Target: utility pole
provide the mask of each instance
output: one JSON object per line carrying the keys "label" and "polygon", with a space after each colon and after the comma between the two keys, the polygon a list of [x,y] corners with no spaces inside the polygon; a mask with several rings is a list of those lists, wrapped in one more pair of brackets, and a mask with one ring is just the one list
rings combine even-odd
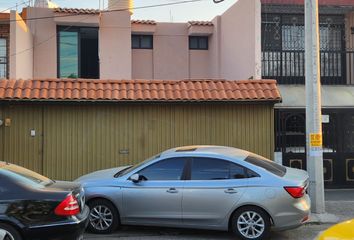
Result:
{"label": "utility pole", "polygon": [[310,177],[309,192],[312,204],[311,203],[312,213],[321,214],[325,213],[324,191],[323,168],[322,130],[321,97],[320,68],[319,41],[319,27],[318,4],[318,0],[305,0],[305,59],[306,69],[305,73],[306,97],[306,140],[307,168]]}

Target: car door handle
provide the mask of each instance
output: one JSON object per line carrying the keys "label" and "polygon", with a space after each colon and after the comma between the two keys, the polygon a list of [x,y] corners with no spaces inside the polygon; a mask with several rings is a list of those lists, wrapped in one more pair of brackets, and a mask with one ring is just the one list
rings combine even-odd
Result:
{"label": "car door handle", "polygon": [[224,192],[229,194],[233,194],[237,193],[237,190],[233,189],[234,188],[230,188],[224,191]]}
{"label": "car door handle", "polygon": [[178,193],[178,190],[175,188],[171,188],[166,191],[169,193]]}

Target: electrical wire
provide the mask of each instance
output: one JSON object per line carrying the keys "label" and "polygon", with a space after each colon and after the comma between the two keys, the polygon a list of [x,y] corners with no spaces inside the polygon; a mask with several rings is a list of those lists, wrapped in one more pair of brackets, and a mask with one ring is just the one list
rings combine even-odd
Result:
{"label": "electrical wire", "polygon": [[1,11],[0,12],[1,13],[3,13],[9,10],[11,10],[20,6],[25,5],[29,5],[30,1],[30,0],[29,1],[25,2],[27,1],[22,1],[22,3],[18,3],[14,6],[8,8]]}
{"label": "electrical wire", "polygon": [[[145,9],[152,8],[168,6],[174,5],[178,5],[182,4],[198,2],[206,1],[208,0],[184,0],[182,1],[174,2],[170,3],[166,3],[160,4],[149,5],[138,7],[127,8],[121,9],[106,10],[98,11],[99,12],[116,12],[134,10]],[[73,13],[71,14],[60,15],[54,16],[48,16],[40,17],[28,18],[22,19],[28,21],[29,21],[45,19],[60,18],[75,16],[81,15],[77,13]],[[4,20],[0,21],[0,24],[3,24],[13,22],[21,21],[23,20],[21,19],[15,19],[13,20]],[[94,15],[92,14],[87,14],[90,15]]]}
{"label": "electrical wire", "polygon": [[[121,9],[111,10],[107,10],[105,9],[99,12],[111,12],[124,11],[136,9],[140,9],[153,7],[157,7],[173,5],[189,3],[205,1],[207,0],[185,0],[183,1],[163,4],[149,5],[140,7]],[[11,57],[19,55],[23,53],[34,49],[34,48],[39,46],[49,41],[55,37],[57,37],[59,33],[57,31],[57,33],[53,35],[47,39],[40,42],[29,48],[20,51],[10,55],[9,57]],[[66,28],[65,27],[63,31],[68,30],[76,25],[76,24],[89,18],[93,15],[89,14],[88,16],[76,22],[75,25],[71,25]],[[36,20],[41,19],[56,18],[61,16],[51,16],[49,17],[25,19],[23,20]],[[76,16],[81,15],[76,13],[77,14],[70,14],[71,17],[72,16]],[[21,19],[19,20],[11,20],[14,21],[22,21]],[[65,17],[68,17],[69,15],[65,15]],[[0,23],[2,23],[1,20]]]}

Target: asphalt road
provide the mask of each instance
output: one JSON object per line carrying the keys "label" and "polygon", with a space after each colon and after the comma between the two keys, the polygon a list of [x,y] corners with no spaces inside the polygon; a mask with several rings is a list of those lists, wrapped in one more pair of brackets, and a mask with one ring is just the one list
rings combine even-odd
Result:
{"label": "asphalt road", "polygon": [[[118,239],[125,240],[146,240],[163,239],[172,240],[179,239],[192,240],[215,239],[226,240],[230,240],[234,239],[230,233],[225,232],[198,230],[175,229],[165,228],[123,227],[115,233],[110,235],[99,235],[87,234],[84,239],[90,240],[94,239],[107,240]],[[285,231],[281,232],[272,232],[271,237],[272,240],[311,240],[315,238],[320,232],[328,228],[331,225],[327,224],[320,225],[314,224],[309,224],[294,230]]]}

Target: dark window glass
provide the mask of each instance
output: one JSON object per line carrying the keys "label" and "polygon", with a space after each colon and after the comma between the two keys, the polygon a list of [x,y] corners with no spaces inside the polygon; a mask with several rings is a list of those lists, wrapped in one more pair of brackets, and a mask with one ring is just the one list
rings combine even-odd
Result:
{"label": "dark window glass", "polygon": [[151,35],[132,35],[132,48],[135,49],[153,49],[153,36]]}
{"label": "dark window glass", "polygon": [[233,179],[240,179],[247,178],[246,172],[244,167],[243,167],[239,165],[230,163],[230,178]]}
{"label": "dark window glass", "polygon": [[153,180],[157,181],[158,180],[181,180],[185,163],[185,159],[181,158],[170,158],[172,159],[163,160],[152,165],[147,167],[139,172],[139,174],[145,177],[149,181]]}
{"label": "dark window glass", "polygon": [[88,27],[72,27],[70,28],[62,26],[63,27],[58,27],[58,78],[86,78],[99,79],[99,68],[98,45],[98,28]]}
{"label": "dark window glass", "polygon": [[198,38],[196,37],[190,37],[189,40],[189,48],[192,49],[198,49]]}
{"label": "dark window glass", "polygon": [[189,39],[189,49],[196,50],[208,50],[208,40],[209,40],[208,36],[190,36]]}
{"label": "dark window glass", "polygon": [[41,175],[32,171],[15,165],[8,164],[6,165],[1,166],[0,170],[0,174],[1,174],[13,180],[18,183],[28,185],[34,187],[41,187],[49,185],[53,183],[53,181],[48,178]]}
{"label": "dark window glass", "polygon": [[132,48],[134,49],[138,49],[139,47],[139,36],[135,35],[133,35],[132,38]]}
{"label": "dark window glass", "polygon": [[249,178],[260,177],[260,175],[249,169],[246,170],[247,174],[248,179]]}
{"label": "dark window glass", "polygon": [[59,73],[59,77],[62,78],[75,78],[79,77],[78,70],[79,72],[79,57],[78,32],[63,31],[59,31],[59,67],[60,65]]}
{"label": "dark window glass", "polygon": [[209,158],[194,158],[193,161],[191,175],[191,180],[218,180],[229,179],[230,171],[230,163],[226,161],[217,159]]}
{"label": "dark window glass", "polygon": [[199,48],[202,49],[208,49],[208,38],[206,37],[200,37],[199,40]]}
{"label": "dark window glass", "polygon": [[254,154],[250,155],[245,159],[245,161],[254,165],[258,167],[260,167],[276,175],[281,177],[285,175],[286,173],[286,168],[272,161],[257,155],[252,155]]}

